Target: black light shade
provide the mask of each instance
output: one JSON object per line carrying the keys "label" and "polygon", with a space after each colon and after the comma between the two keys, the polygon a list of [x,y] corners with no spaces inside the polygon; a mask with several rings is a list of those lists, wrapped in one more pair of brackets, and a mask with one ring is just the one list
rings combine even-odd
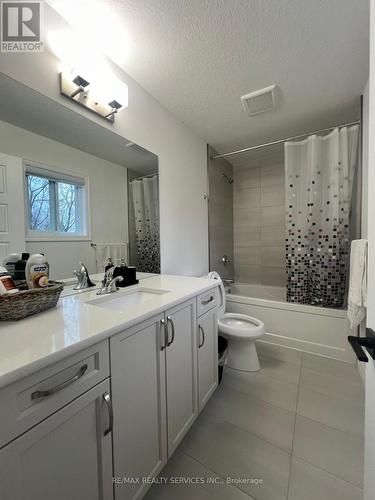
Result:
{"label": "black light shade", "polygon": [[80,76],[78,74],[73,80],[73,81],[77,86],[85,88],[85,87],[89,85],[89,82]]}
{"label": "black light shade", "polygon": [[114,100],[109,103],[109,105],[110,107],[117,110],[121,108],[122,108],[122,103],[121,105],[118,101]]}

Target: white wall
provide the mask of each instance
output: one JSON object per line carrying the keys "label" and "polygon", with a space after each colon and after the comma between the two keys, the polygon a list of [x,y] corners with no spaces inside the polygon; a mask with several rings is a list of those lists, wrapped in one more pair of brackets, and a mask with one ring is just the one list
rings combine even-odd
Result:
{"label": "white wall", "polygon": [[[118,165],[93,156],[60,143],[0,121],[0,152],[20,157],[25,160],[29,160],[88,177],[89,183],[91,231],[92,241],[99,243],[113,243],[128,242],[127,191],[127,169],[123,166]],[[51,277],[56,278],[66,278],[72,276],[72,270],[77,267],[78,260],[82,260],[87,264],[89,271],[96,272],[94,251],[89,241],[74,242],[55,241],[57,242],[26,242],[26,250],[31,253],[45,252],[51,267]],[[24,200],[19,200],[20,203],[24,204]],[[23,178],[18,181],[23,182]]]}
{"label": "white wall", "polygon": [[[59,95],[58,82],[58,71],[59,61],[47,51],[39,54],[12,54],[2,53],[0,57],[0,71],[94,121],[108,128],[158,155],[159,159],[161,255],[161,268],[164,273],[199,275],[208,271],[208,226],[207,201],[203,199],[207,189],[207,158],[205,142],[164,108],[137,83],[118,68],[112,65],[113,71],[129,86],[129,107],[119,114],[114,125],[110,124]],[[65,26],[65,22],[46,4],[46,31],[52,27]]]}
{"label": "white wall", "polygon": [[368,231],[368,181],[369,159],[369,83],[368,81],[363,91],[363,105],[362,128],[362,202],[361,225],[361,232],[362,238],[367,239]]}
{"label": "white wall", "polygon": [[[367,318],[366,323],[368,327],[375,329],[375,222],[374,218],[375,210],[375,1],[371,0],[370,7],[370,70],[368,90],[368,131],[364,130],[367,136],[367,149],[364,154],[368,154],[367,161],[368,169],[367,167],[368,177],[366,178],[367,196],[367,238],[369,243],[368,260],[368,285],[367,308]],[[369,361],[366,365],[366,396],[365,419],[365,457],[364,500],[370,500],[374,498],[375,484],[375,477],[374,473],[375,469],[375,362],[369,356]]]}

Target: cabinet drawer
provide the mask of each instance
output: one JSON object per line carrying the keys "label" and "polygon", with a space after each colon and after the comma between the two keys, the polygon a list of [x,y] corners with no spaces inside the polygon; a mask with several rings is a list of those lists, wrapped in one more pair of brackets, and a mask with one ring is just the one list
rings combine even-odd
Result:
{"label": "cabinet drawer", "polygon": [[104,341],[53,364],[0,390],[0,447],[24,432],[70,402],[77,397],[109,376],[109,355],[108,342]]}
{"label": "cabinet drawer", "polygon": [[214,288],[200,295],[197,298],[197,315],[199,316],[203,314],[207,311],[217,306],[217,288]]}

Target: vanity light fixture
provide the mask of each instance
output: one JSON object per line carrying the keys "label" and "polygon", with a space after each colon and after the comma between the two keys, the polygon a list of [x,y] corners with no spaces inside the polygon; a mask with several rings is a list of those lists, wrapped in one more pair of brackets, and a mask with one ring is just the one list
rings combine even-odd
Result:
{"label": "vanity light fixture", "polygon": [[112,123],[114,123],[116,114],[128,106],[128,86],[110,74],[103,84],[103,82],[96,83],[92,78],[88,80],[83,77],[80,74],[63,71],[60,74],[60,93],[64,96],[101,116]]}

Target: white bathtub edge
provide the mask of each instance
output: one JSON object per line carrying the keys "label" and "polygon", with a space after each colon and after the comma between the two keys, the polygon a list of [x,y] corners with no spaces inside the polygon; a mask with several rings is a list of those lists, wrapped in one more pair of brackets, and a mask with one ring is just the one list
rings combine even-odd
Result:
{"label": "white bathtub edge", "polygon": [[244,304],[256,305],[264,307],[270,307],[274,309],[279,309],[291,311],[302,312],[307,314],[311,314],[323,316],[337,317],[342,319],[347,317],[347,313],[346,309],[340,309],[326,308],[315,306],[291,303],[267,299],[263,299],[238,295],[228,293],[226,297],[227,302],[232,302]]}

